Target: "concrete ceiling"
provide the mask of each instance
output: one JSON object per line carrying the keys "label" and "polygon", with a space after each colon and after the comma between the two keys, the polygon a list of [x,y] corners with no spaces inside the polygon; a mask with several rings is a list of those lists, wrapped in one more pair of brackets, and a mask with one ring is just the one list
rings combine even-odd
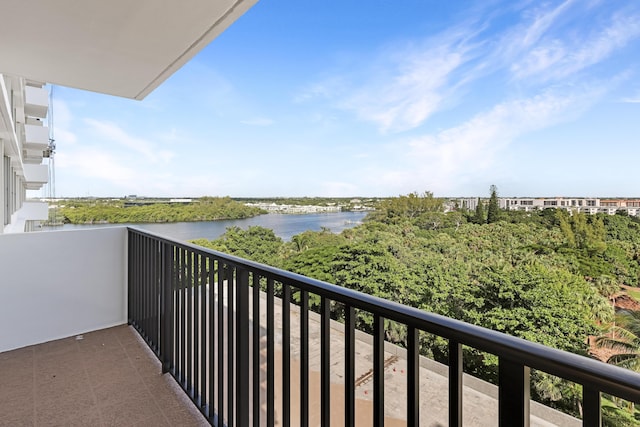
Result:
{"label": "concrete ceiling", "polygon": [[183,65],[258,1],[251,0],[0,0],[0,73],[18,75],[28,79],[141,100]]}

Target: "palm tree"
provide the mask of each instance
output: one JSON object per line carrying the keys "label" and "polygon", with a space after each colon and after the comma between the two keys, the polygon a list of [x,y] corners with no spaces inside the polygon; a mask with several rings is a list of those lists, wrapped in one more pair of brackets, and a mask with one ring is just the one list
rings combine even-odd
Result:
{"label": "palm tree", "polygon": [[640,373],[640,311],[632,311],[622,310],[615,315],[616,322],[611,329],[611,336],[607,335],[599,337],[595,342],[599,347],[610,349],[616,353],[608,358],[607,363],[620,366]]}
{"label": "palm tree", "polygon": [[[607,359],[607,363],[623,367],[640,373],[640,311],[634,311],[620,310],[615,317],[616,323],[610,328],[610,335],[608,334],[597,338],[596,345],[600,347],[612,350],[615,353]],[[633,402],[627,402],[627,409],[632,415],[635,411],[635,406]],[[612,400],[617,406],[621,406],[617,399],[612,397]],[[610,425],[622,425],[619,423],[614,423]]]}
{"label": "palm tree", "polygon": [[578,413],[581,418],[583,416],[582,397],[582,385],[539,371],[533,371],[535,380],[533,384],[535,390],[541,399],[551,402],[558,402],[559,406],[549,405],[553,407],[563,408],[562,404],[569,405],[570,411],[574,414]]}

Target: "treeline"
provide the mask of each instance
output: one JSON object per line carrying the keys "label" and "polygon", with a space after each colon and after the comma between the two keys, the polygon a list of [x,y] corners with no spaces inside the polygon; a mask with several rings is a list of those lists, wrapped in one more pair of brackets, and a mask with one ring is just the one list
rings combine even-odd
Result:
{"label": "treeline", "polygon": [[139,206],[133,206],[125,207],[122,200],[108,200],[79,202],[75,201],[66,203],[59,211],[65,222],[75,224],[108,223],[159,223],[205,221],[248,218],[262,214],[267,212],[255,207],[249,207],[228,197],[204,197],[190,203],[156,203]]}
{"label": "treeline", "polygon": [[[491,224],[474,212],[455,211],[444,213],[442,201],[429,193],[414,194],[382,201],[378,210],[368,216],[364,224],[336,235],[327,230],[296,235],[290,242],[284,242],[268,229],[253,226],[246,230],[231,228],[216,241],[199,240],[195,243],[346,287],[499,331],[563,350],[588,356],[589,337],[605,334],[615,313],[609,298],[622,290],[622,285],[637,286],[640,278],[640,225],[636,219],[621,215],[615,216],[574,214],[555,209],[533,212],[514,212],[491,209]],[[534,398],[575,415],[581,414],[581,388],[538,372],[533,372]],[[497,378],[497,357],[465,347],[465,371],[495,383]],[[448,343],[441,338],[422,334],[420,352],[446,364]],[[608,412],[608,419],[621,426],[626,418],[634,426],[634,416],[614,409]],[[403,345],[405,330],[388,324],[387,339]],[[372,318],[362,313],[357,322],[360,329],[371,332]],[[343,314],[336,310],[331,316],[341,321]],[[311,299],[312,308],[317,308],[320,299]]]}

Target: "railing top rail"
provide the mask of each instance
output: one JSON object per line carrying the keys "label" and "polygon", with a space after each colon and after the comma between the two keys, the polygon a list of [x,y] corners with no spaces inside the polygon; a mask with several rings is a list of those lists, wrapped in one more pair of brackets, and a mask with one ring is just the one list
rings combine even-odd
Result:
{"label": "railing top rail", "polygon": [[436,314],[427,312],[391,301],[266,265],[185,242],[182,242],[134,227],[127,227],[132,231],[169,244],[219,259],[238,267],[257,272],[264,276],[275,280],[359,309],[380,315],[387,319],[395,321],[453,340],[462,344],[518,362],[535,369],[587,386],[593,387],[601,391],[640,404],[640,374],[583,356],[552,348],[499,332]]}

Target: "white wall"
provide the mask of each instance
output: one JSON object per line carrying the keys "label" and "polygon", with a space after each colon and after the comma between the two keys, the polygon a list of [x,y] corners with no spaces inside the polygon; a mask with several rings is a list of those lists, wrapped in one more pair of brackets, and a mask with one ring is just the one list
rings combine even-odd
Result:
{"label": "white wall", "polygon": [[125,226],[90,230],[24,233],[0,235],[0,352],[126,323],[127,319],[127,288],[126,277],[127,231]]}

